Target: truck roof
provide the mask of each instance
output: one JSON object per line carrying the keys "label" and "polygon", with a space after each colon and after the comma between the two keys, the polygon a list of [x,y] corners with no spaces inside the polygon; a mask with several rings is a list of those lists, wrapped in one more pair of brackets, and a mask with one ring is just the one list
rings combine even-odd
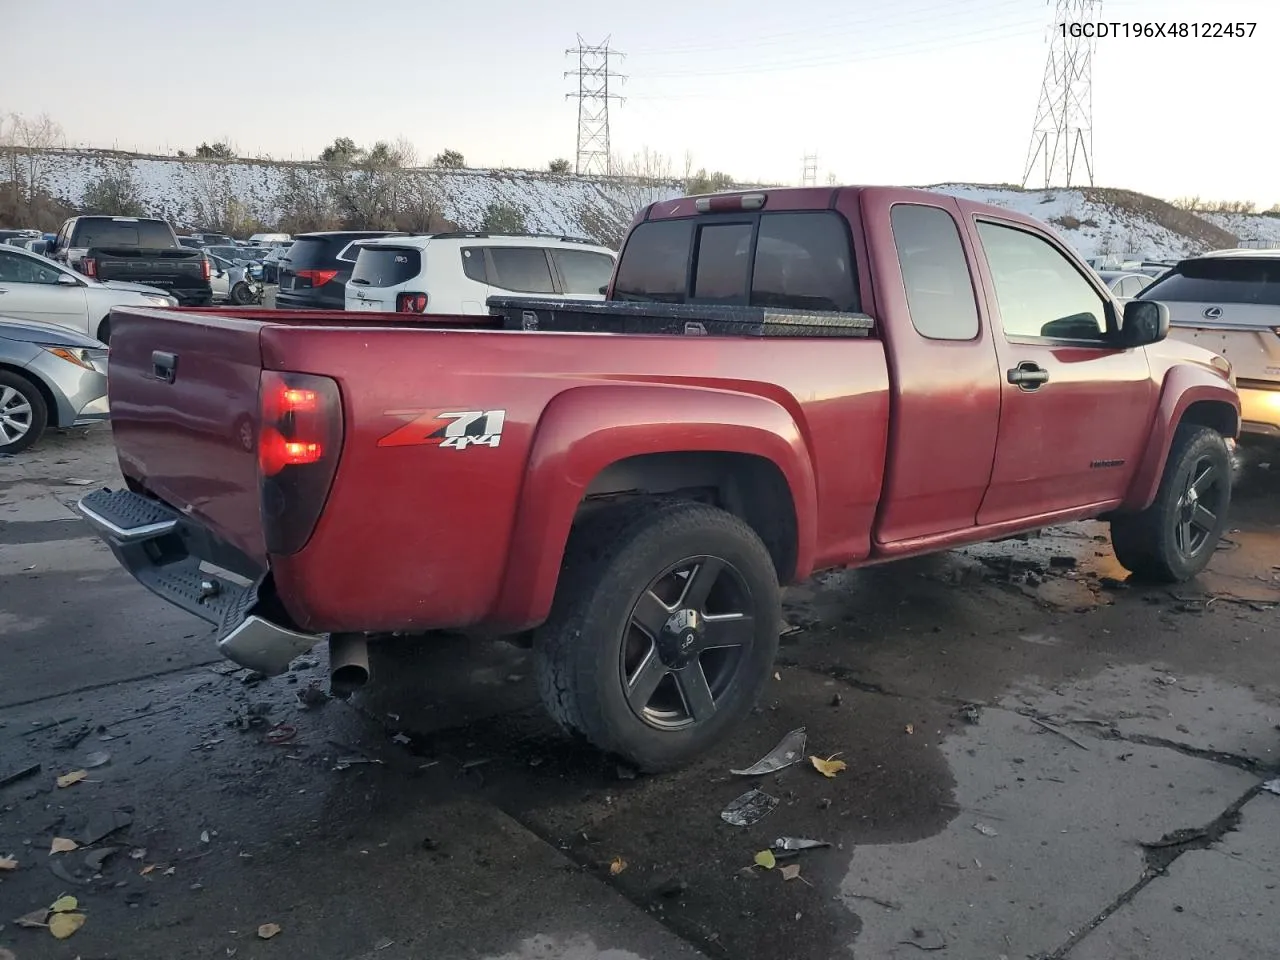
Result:
{"label": "truck roof", "polygon": [[908,187],[873,185],[850,185],[846,186],[763,188],[687,197],[653,203],[646,209],[644,219],[667,219],[693,216],[713,210],[712,201],[724,202],[733,198],[765,198],[758,205],[739,209],[825,209],[833,206],[839,195],[878,193],[892,194],[903,202],[912,201],[947,205],[957,202],[964,213],[985,214],[1043,229],[1042,223],[1013,209],[968,200],[940,192]]}

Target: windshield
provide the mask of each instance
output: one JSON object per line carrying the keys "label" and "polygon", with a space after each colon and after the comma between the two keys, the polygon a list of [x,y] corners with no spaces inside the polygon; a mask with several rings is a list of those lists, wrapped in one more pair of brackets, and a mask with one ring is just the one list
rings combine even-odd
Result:
{"label": "windshield", "polygon": [[1139,295],[1139,299],[1179,302],[1280,305],[1280,258],[1231,258],[1223,257],[1183,261],[1171,271],[1149,285]]}

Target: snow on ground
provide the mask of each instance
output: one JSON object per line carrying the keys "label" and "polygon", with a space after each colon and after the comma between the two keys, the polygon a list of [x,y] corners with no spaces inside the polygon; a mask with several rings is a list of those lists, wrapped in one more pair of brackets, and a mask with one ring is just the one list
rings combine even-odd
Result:
{"label": "snow on ground", "polygon": [[1107,203],[1086,198],[1082,191],[1071,189],[1030,190],[960,184],[940,184],[928,188],[971,201],[1007,208],[1048,223],[1083,257],[1121,255],[1151,259],[1178,258],[1188,253],[1200,252],[1205,246],[1139,215],[1119,209]]}
{"label": "snow on ground", "polygon": [[1200,213],[1201,218],[1236,235],[1243,242],[1252,242],[1280,246],[1280,216],[1256,214],[1206,213]]}

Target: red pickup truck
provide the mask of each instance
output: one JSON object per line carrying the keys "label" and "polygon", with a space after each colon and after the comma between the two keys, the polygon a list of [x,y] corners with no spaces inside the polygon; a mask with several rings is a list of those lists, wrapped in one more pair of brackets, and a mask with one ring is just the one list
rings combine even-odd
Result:
{"label": "red pickup truck", "polygon": [[779,588],[825,568],[873,564],[1086,518],[1109,519],[1117,558],[1133,573],[1170,582],[1189,579],[1205,567],[1225,526],[1232,488],[1228,446],[1241,421],[1227,363],[1204,349],[1167,340],[1168,310],[1156,301],[1115,302],[1100,279],[1044,225],[1011,212],[912,189],[839,187],[774,190],[657,202],[636,217],[603,303],[491,299],[492,317],[120,308],[113,312],[110,402],[125,490],[92,492],[80,506],[125,566],[150,589],[220,627],[219,649],[232,660],[273,675],[328,634],[334,687],[349,689],[367,678],[367,641],[380,635],[453,629],[531,641],[546,706],[565,728],[650,771],[680,764],[732,729],[756,699],[772,670],[780,626]]}

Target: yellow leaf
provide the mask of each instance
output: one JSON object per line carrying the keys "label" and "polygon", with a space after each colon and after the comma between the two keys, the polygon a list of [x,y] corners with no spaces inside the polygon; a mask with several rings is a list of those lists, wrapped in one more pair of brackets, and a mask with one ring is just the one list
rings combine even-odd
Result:
{"label": "yellow leaf", "polygon": [[785,881],[796,879],[800,876],[800,872],[801,868],[799,864],[791,864],[781,868],[780,873]]}
{"label": "yellow leaf", "polygon": [[87,777],[87,770],[77,770],[65,774],[58,777],[56,783],[59,788],[65,788],[83,780]]}
{"label": "yellow leaf", "polygon": [[776,860],[775,856],[771,850],[766,849],[759,852],[755,855],[754,860],[755,864],[765,869],[773,869],[776,864]]}
{"label": "yellow leaf", "polygon": [[620,857],[615,857],[613,861],[611,862],[609,871],[611,876],[617,876],[627,868],[627,862]]}
{"label": "yellow leaf", "polygon": [[64,913],[74,911],[79,907],[77,898],[73,896],[63,896],[56,900],[49,908],[53,913]]}
{"label": "yellow leaf", "polygon": [[50,855],[69,852],[78,849],[78,843],[72,839],[57,837],[51,841]]}
{"label": "yellow leaf", "polygon": [[18,861],[11,857],[0,858],[0,871],[12,871],[18,869]]}
{"label": "yellow leaf", "polygon": [[150,864],[143,868],[140,872],[140,876],[146,876],[153,872],[157,868],[157,864]]}
{"label": "yellow leaf", "polygon": [[277,924],[273,923],[266,923],[258,927],[257,934],[260,939],[268,940],[276,936],[282,932],[282,928]]}
{"label": "yellow leaf", "polygon": [[820,758],[816,756],[810,756],[809,759],[813,767],[827,778],[834,778],[838,773],[847,769],[845,761],[833,759],[839,754],[833,754],[832,756],[825,759]]}
{"label": "yellow leaf", "polygon": [[67,939],[83,926],[86,921],[85,914],[60,912],[53,915],[49,921],[49,930],[56,939]]}

